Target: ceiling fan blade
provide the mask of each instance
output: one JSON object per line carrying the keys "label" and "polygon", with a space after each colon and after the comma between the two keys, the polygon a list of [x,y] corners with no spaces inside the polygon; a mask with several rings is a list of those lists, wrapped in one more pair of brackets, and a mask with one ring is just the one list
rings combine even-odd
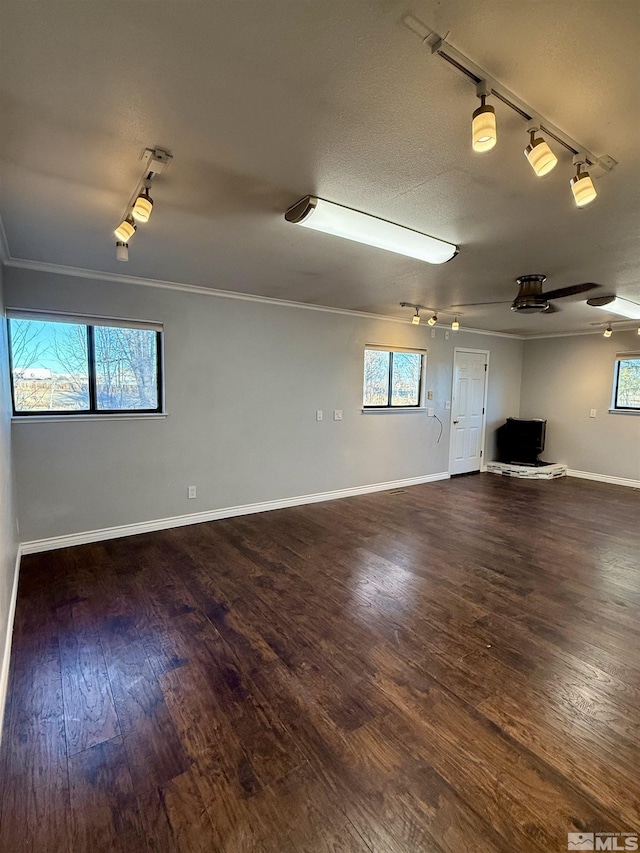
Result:
{"label": "ceiling fan blade", "polygon": [[548,307],[541,313],[546,314],[558,313],[562,310],[557,306],[552,303],[549,303]]}
{"label": "ceiling fan blade", "polygon": [[449,306],[452,308],[491,305],[506,304],[512,300],[501,300],[503,301],[489,302],[467,303],[462,303],[456,304]]}
{"label": "ceiling fan blade", "polygon": [[543,293],[543,296],[547,299],[555,299],[587,292],[602,286],[595,283],[586,282],[571,286],[550,291]]}

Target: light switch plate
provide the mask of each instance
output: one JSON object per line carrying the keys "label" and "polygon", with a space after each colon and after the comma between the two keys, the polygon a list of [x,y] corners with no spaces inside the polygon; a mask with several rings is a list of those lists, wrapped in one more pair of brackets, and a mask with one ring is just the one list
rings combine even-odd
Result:
{"label": "light switch plate", "polygon": [[342,421],[343,417],[343,411],[341,410],[334,410],[333,413],[333,417],[334,421]]}

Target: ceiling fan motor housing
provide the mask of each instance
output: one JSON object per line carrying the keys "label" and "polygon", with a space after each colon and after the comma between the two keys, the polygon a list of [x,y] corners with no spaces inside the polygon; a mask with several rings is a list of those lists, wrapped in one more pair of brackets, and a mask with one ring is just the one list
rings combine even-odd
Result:
{"label": "ceiling fan motor housing", "polygon": [[521,276],[515,280],[520,288],[518,295],[511,306],[511,310],[524,314],[535,313],[546,311],[549,307],[549,303],[542,292],[542,287],[546,279],[546,275],[542,274],[532,274]]}

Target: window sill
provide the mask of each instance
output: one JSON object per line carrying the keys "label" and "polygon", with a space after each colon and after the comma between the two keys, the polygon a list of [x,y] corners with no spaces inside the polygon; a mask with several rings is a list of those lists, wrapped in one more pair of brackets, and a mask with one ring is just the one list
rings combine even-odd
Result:
{"label": "window sill", "polygon": [[47,414],[43,415],[11,416],[12,423],[31,423],[54,422],[61,423],[65,422],[90,421],[136,420],[161,419],[168,417],[168,413],[163,412],[161,413],[146,413],[134,414],[130,413],[116,414],[89,414],[67,415],[57,415]]}
{"label": "window sill", "polygon": [[372,407],[362,408],[362,414],[392,414],[427,413],[427,407],[382,407],[378,408]]}
{"label": "window sill", "polygon": [[621,415],[625,415],[640,416],[640,409],[636,410],[613,409],[609,409],[608,412],[610,414]]}

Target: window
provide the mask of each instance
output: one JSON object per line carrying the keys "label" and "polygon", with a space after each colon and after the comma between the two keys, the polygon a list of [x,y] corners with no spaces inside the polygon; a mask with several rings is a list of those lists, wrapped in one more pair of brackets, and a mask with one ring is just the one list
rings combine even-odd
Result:
{"label": "window", "polygon": [[364,357],[364,385],[363,408],[402,408],[419,407],[421,403],[421,393],[424,353],[410,350],[389,350],[376,347],[366,347]]}
{"label": "window", "polygon": [[616,358],[614,378],[612,407],[611,411],[630,412],[640,412],[640,352],[630,352],[628,353],[617,353]]}
{"label": "window", "polygon": [[157,325],[111,320],[80,318],[22,312],[9,312],[9,334],[12,390],[14,415],[150,413],[162,411],[161,376],[162,327]]}

